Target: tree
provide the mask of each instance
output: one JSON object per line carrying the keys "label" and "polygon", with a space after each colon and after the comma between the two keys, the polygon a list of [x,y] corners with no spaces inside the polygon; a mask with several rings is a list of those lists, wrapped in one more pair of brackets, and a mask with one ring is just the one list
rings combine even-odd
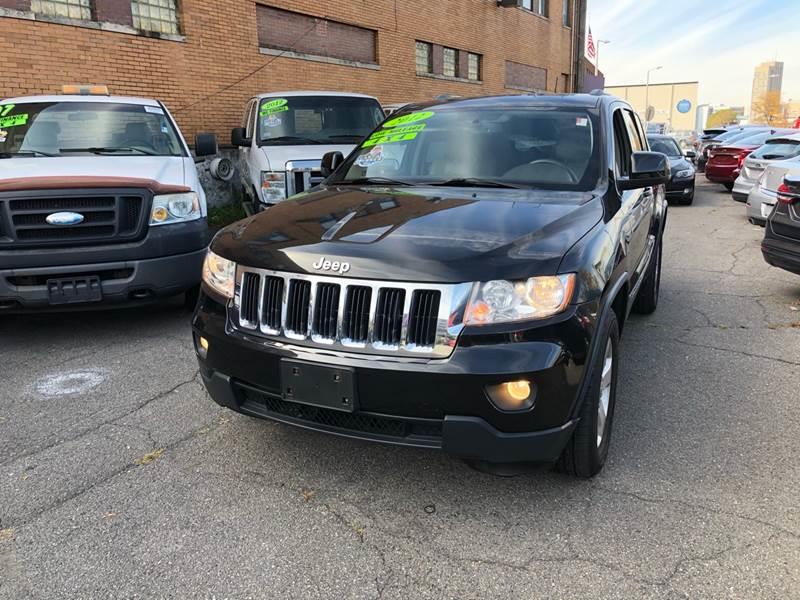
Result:
{"label": "tree", "polygon": [[751,107],[750,116],[750,121],[754,123],[764,123],[772,126],[781,127],[785,127],[789,125],[781,99],[779,91],[768,91],[759,98],[754,100]]}
{"label": "tree", "polygon": [[733,109],[727,108],[712,113],[707,120],[706,128],[714,128],[735,123],[737,118],[737,112]]}

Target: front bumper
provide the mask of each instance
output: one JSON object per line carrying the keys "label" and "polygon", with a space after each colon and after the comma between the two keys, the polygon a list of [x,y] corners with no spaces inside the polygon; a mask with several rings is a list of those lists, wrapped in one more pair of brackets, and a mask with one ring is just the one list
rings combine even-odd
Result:
{"label": "front bumper", "polygon": [[[457,347],[448,359],[416,359],[339,353],[277,343],[238,332],[229,325],[224,306],[202,293],[193,322],[196,349],[200,335],[208,341],[208,351],[198,353],[201,373],[209,393],[217,403],[238,412],[342,436],[406,446],[438,448],[451,455],[492,462],[551,462],[556,461],[576,425],[578,391],[583,379],[597,303],[572,308],[559,320],[535,329],[504,334],[482,335],[464,331]],[[282,395],[281,362],[284,358],[353,370],[357,401],[354,413],[290,402]],[[536,383],[536,402],[530,410],[516,413],[501,411],[492,404],[485,391],[485,386],[524,378]]]}
{"label": "front bumper", "polygon": [[672,179],[666,186],[666,197],[669,199],[679,199],[691,197],[695,190],[695,175],[691,176],[693,177],[681,179]]}
{"label": "front bumper", "polygon": [[[179,294],[199,285],[202,265],[208,241],[208,229],[205,218],[189,223],[151,228],[144,240],[131,243],[57,249],[26,249],[0,251],[0,312],[7,313],[25,312],[35,310],[62,310],[94,308],[142,303]],[[101,281],[102,301],[78,304],[50,305],[47,279],[66,279],[98,275]]]}

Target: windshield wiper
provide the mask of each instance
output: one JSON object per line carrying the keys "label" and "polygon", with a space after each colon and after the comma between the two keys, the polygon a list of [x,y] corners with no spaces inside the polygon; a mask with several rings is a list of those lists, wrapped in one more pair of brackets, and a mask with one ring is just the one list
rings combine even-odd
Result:
{"label": "windshield wiper", "polygon": [[305,144],[321,144],[322,142],[318,140],[310,138],[305,137],[293,136],[278,136],[278,137],[262,139],[262,143],[268,144],[274,142],[297,142]]}
{"label": "windshield wiper", "polygon": [[26,151],[6,152],[0,152],[0,158],[11,158],[17,156],[34,156],[53,157],[57,155],[44,152],[36,150],[24,150]]}
{"label": "windshield wiper", "polygon": [[440,186],[465,187],[481,187],[502,188],[525,189],[525,186],[516,185],[511,183],[490,179],[469,178],[455,178],[444,181],[429,182],[425,185]]}
{"label": "windshield wiper", "polygon": [[356,134],[341,134],[337,135],[328,136],[325,138],[329,140],[340,139],[351,139],[355,141],[361,140],[364,136]]}
{"label": "windshield wiper", "polygon": [[86,152],[94,154],[102,154],[120,152],[137,152],[146,155],[156,155],[156,153],[154,152],[134,147],[88,147],[86,148],[61,148],[59,152],[66,153],[75,153]]}
{"label": "windshield wiper", "polygon": [[330,182],[335,185],[337,184],[352,185],[367,184],[390,185],[412,186],[417,184],[407,181],[397,180],[384,177],[362,177],[356,179],[337,182]]}

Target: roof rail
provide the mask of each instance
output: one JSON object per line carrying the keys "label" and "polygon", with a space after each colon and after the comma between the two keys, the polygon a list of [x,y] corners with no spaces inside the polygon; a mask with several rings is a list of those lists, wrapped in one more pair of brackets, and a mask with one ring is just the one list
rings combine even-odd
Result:
{"label": "roof rail", "polygon": [[591,91],[590,90],[589,95],[598,96],[608,96],[612,95],[608,93],[603,89],[595,89]]}

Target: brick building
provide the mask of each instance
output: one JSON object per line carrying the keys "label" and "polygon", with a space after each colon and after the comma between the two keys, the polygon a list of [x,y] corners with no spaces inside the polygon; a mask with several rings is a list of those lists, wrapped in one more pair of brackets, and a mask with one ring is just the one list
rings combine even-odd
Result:
{"label": "brick building", "polygon": [[246,101],[254,93],[287,89],[326,89],[370,93],[385,103],[426,100],[443,94],[465,96],[532,91],[562,92],[577,89],[582,55],[586,0],[371,0],[331,0],[327,3],[305,0],[0,0],[0,97],[59,92],[62,83],[107,83],[113,94],[155,97],[166,103],[188,136],[199,130],[215,131],[226,142],[230,128],[239,124]]}

